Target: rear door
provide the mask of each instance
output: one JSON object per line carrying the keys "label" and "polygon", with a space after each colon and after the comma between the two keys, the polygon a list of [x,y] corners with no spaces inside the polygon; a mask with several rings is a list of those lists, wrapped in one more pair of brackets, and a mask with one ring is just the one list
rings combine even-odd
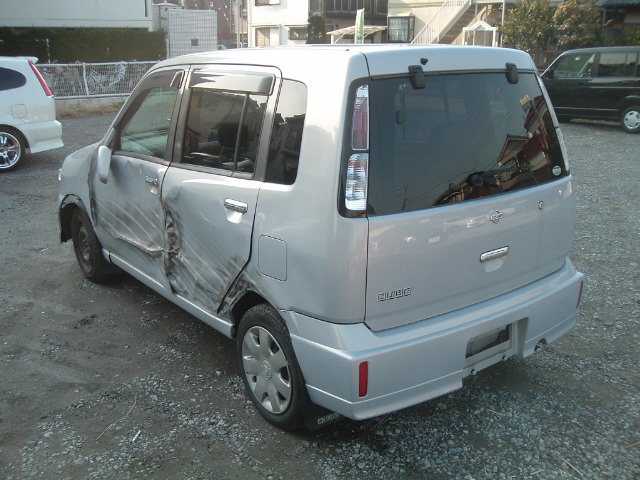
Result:
{"label": "rear door", "polygon": [[215,311],[229,288],[248,261],[251,253],[251,239],[256,205],[261,182],[254,181],[256,162],[262,153],[260,140],[263,136],[265,113],[272,105],[277,71],[265,69],[240,70],[238,66],[230,70],[223,67],[195,68],[191,74],[178,128],[182,136],[178,159],[166,173],[162,191],[162,200],[166,217],[167,239],[166,273],[168,281],[174,293],[210,311]]}
{"label": "rear door", "polygon": [[590,96],[593,108],[606,112],[610,112],[612,117],[617,118],[624,99],[629,96],[640,94],[639,84],[636,75],[636,68],[638,61],[638,52],[601,52],[599,58],[597,76],[592,80]]}
{"label": "rear door", "polygon": [[561,268],[571,247],[573,235],[573,194],[554,126],[534,73],[520,72],[518,84],[509,83],[504,73],[477,73],[427,76],[425,89],[414,89],[408,78],[371,80],[371,137],[368,203],[369,237],[366,306],[366,323],[374,330],[381,330],[428,318],[474,304],[523,286]]}

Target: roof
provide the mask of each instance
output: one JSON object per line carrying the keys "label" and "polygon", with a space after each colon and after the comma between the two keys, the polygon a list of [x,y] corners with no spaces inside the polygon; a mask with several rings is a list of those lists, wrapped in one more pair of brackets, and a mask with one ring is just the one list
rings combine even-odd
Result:
{"label": "roof", "polygon": [[640,0],[601,0],[596,3],[596,6],[601,7],[626,6],[635,6],[640,7]]}
{"label": "roof", "polygon": [[178,65],[189,65],[216,64],[229,66],[276,66],[285,78],[305,78],[313,76],[324,79],[326,75],[343,70],[359,68],[357,76],[375,76],[408,72],[408,66],[420,64],[425,72],[432,72],[467,70],[503,70],[506,63],[513,63],[520,69],[529,71],[535,68],[529,55],[517,50],[492,47],[441,45],[366,44],[361,45],[348,44],[283,46],[234,49],[197,53],[172,58],[159,63],[153,69]]}

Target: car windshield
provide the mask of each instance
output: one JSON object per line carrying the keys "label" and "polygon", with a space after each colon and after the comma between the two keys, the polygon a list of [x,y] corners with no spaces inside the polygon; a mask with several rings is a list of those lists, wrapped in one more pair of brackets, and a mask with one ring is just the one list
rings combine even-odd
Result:
{"label": "car windshield", "polygon": [[369,191],[369,214],[387,214],[417,210],[490,196],[542,184],[567,175],[560,146],[550,113],[534,73],[520,72],[519,81],[514,84],[509,83],[504,73],[475,73],[426,76],[426,88],[413,89],[408,78],[387,78],[371,81],[371,135]]}

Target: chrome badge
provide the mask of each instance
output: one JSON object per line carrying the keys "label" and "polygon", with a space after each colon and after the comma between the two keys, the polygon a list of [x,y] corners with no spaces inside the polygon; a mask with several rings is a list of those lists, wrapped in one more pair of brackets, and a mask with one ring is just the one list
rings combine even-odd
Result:
{"label": "chrome badge", "polygon": [[490,215],[489,218],[493,223],[497,224],[501,219],[503,215],[503,213],[498,210],[494,210]]}
{"label": "chrome badge", "polygon": [[380,302],[386,301],[408,296],[412,295],[412,290],[410,287],[405,288],[391,291],[378,293],[377,297],[377,301]]}

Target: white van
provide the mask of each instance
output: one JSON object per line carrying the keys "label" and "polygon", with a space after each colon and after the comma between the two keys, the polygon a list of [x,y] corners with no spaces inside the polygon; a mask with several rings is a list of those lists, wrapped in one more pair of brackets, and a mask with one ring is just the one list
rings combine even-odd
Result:
{"label": "white van", "polygon": [[339,45],[230,50],[179,57],[159,63],[142,80],[101,141],[67,157],[61,170],[59,213],[62,241],[72,240],[81,270],[90,280],[103,281],[117,266],[236,342],[238,363],[250,397],[262,415],[282,428],[315,427],[343,416],[362,420],[423,402],[461,387],[463,378],[512,356],[528,357],[541,345],[556,340],[575,325],[584,280],[569,258],[574,233],[575,195],[560,132],[535,67],[527,53],[507,49],[445,46]]}

